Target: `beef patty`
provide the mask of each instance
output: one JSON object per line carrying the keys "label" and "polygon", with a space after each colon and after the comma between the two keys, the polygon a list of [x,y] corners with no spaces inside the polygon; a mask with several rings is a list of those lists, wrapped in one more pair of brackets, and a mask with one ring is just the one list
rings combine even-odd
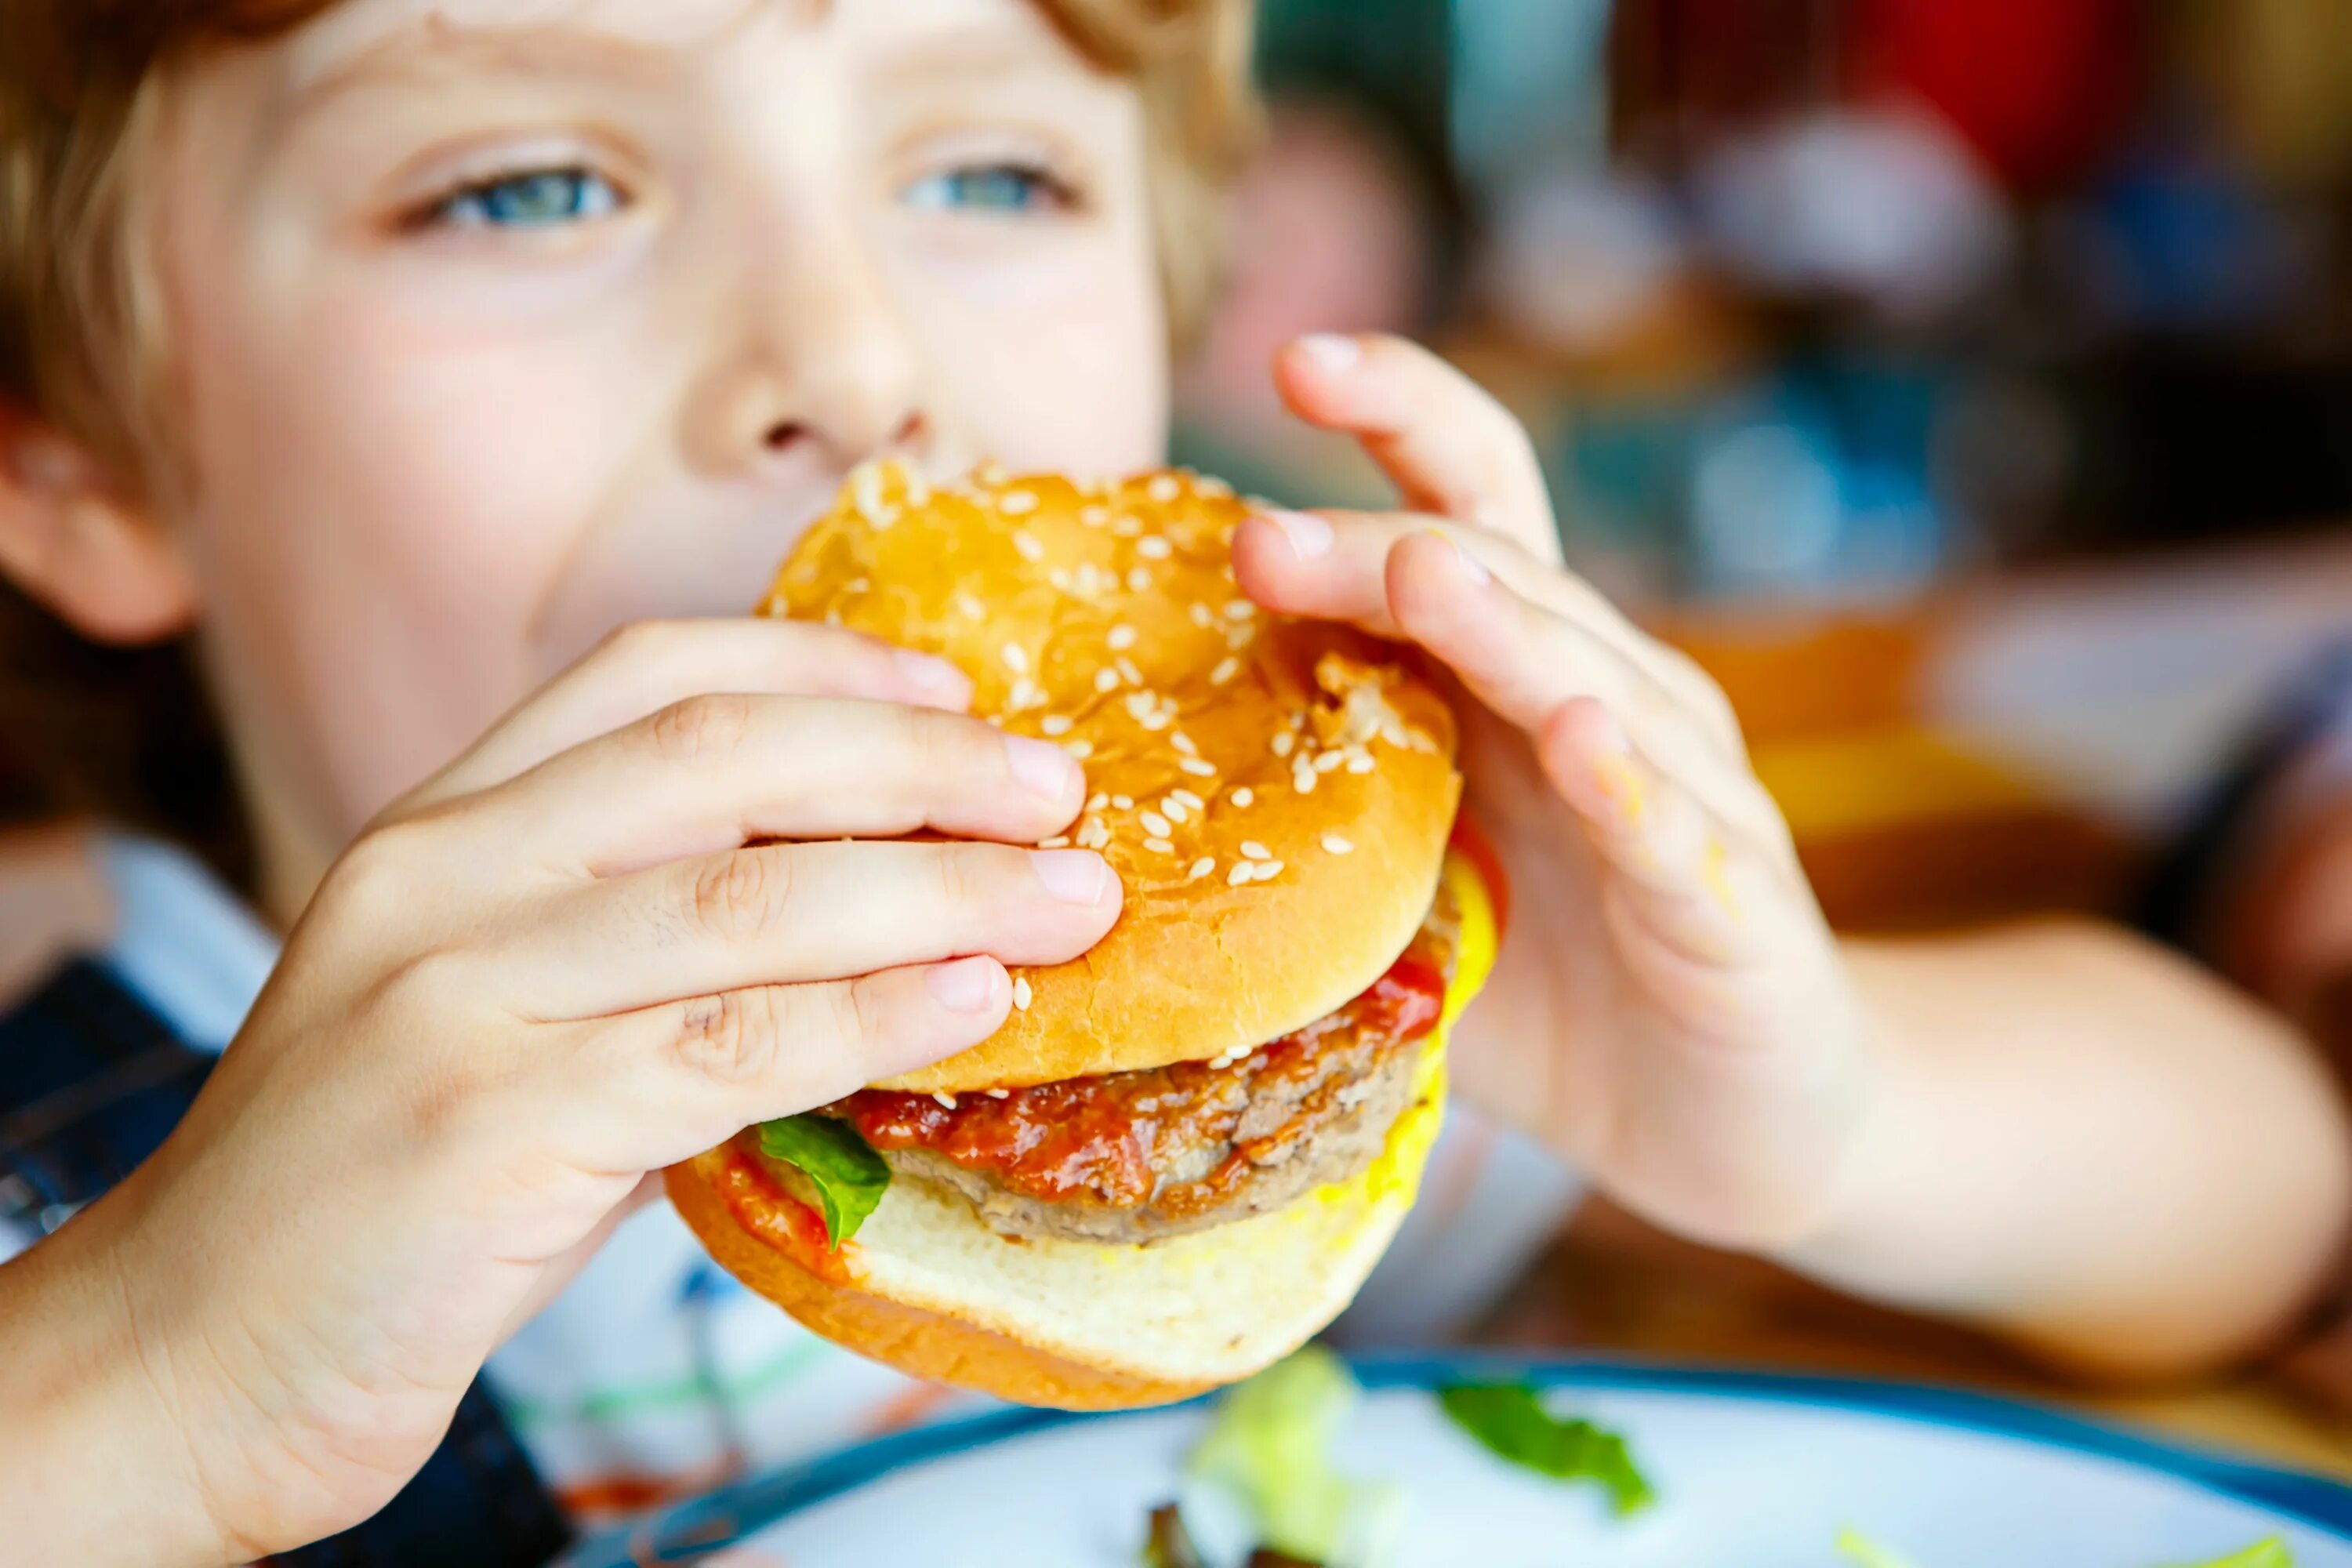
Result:
{"label": "beef patty", "polygon": [[853,1124],[901,1179],[929,1180],[959,1192],[1000,1235],[1140,1244],[1212,1227],[1284,1206],[1314,1188],[1351,1179],[1376,1159],[1411,1100],[1424,1038],[1436,1024],[1455,962],[1459,917],[1449,891],[1443,889],[1414,942],[1379,983],[1334,1014],[1235,1060],[1186,1063],[999,1091],[948,1097],[866,1090],[826,1109]]}

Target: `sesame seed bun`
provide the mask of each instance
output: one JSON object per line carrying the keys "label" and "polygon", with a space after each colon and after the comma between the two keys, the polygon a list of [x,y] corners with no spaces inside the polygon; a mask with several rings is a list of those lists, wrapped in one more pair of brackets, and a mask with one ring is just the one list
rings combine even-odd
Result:
{"label": "sesame seed bun", "polygon": [[1083,761],[1091,800],[1067,841],[1101,851],[1122,878],[1127,898],[1119,923],[1077,962],[1015,973],[1016,1012],[978,1048],[879,1087],[962,1093],[1213,1058],[1265,1043],[1333,1012],[1369,987],[1408,944],[1431,905],[1459,796],[1453,719],[1442,698],[1382,645],[1341,627],[1268,618],[1235,589],[1229,542],[1246,508],[1218,482],[1167,471],[1106,485],[986,474],[960,488],[932,489],[903,467],[866,466],[787,562],[761,613],[834,622],[952,661],[975,681],[974,710],[1015,733],[1057,741]]}
{"label": "sesame seed bun", "polygon": [[1273,1213],[1143,1247],[998,1236],[956,1197],[923,1181],[895,1181],[854,1239],[829,1249],[820,1219],[761,1174],[756,1160],[730,1144],[667,1173],[672,1203],[724,1268],[820,1334],[910,1374],[1033,1405],[1102,1410],[1171,1402],[1254,1373],[1314,1336],[1350,1302],[1411,1206],[1443,1113],[1445,1037],[1491,966],[1496,939],[1492,901],[1470,859],[1449,856],[1444,873],[1463,914],[1460,943],[1443,1021],[1422,1054],[1412,1100],[1372,1164],[1348,1183],[1320,1189]]}

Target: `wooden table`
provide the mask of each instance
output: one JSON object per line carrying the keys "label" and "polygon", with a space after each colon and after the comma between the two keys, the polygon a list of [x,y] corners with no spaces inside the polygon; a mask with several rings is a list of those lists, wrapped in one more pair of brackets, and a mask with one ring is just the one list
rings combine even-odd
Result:
{"label": "wooden table", "polygon": [[[1660,627],[1708,665],[1741,708],[1759,771],[1790,816],[1826,908],[1846,928],[1926,928],[2046,909],[2120,910],[2200,766],[2210,773],[2286,671],[2320,642],[2352,626],[2352,548],[2334,538],[2221,556],[1975,585],[1900,610],[1754,620],[1700,618]],[[1675,1242],[1596,1199],[1488,1324],[1483,1337],[1506,1346],[1620,1352],[1702,1362],[1944,1382],[2057,1402],[2179,1436],[2352,1479],[2352,1413],[2315,1408],[2276,1377],[2253,1373],[2198,1386],[2114,1396],[2060,1384],[1985,1337],[1853,1303],[1765,1265]]]}

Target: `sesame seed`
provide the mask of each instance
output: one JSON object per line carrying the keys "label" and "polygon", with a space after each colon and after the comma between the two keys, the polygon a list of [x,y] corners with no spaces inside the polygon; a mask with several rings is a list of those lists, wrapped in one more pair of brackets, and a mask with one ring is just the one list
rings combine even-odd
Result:
{"label": "sesame seed", "polygon": [[1052,837],[1037,842],[1036,848],[1050,850],[1067,847],[1071,841],[1067,835]]}
{"label": "sesame seed", "polygon": [[1024,490],[1013,490],[1003,494],[998,500],[998,508],[1005,516],[1015,517],[1026,515],[1036,510],[1039,503],[1038,499],[1034,493]]}
{"label": "sesame seed", "polygon": [[856,595],[863,595],[870,591],[872,585],[869,577],[860,576],[849,581],[845,586],[846,592]]}
{"label": "sesame seed", "polygon": [[955,1095],[947,1091],[935,1091],[932,1097],[941,1107],[951,1111],[958,1108],[958,1100]]}
{"label": "sesame seed", "polygon": [[1257,614],[1257,606],[1251,601],[1244,598],[1235,598],[1225,605],[1223,611],[1226,619],[1238,623],[1252,620]]}
{"label": "sesame seed", "polygon": [[992,487],[1002,485],[1007,478],[1006,471],[999,461],[992,458],[984,460],[974,468],[972,477],[981,484]]}
{"label": "sesame seed", "polygon": [[1350,841],[1337,834],[1326,834],[1321,840],[1321,846],[1328,853],[1337,856],[1343,856],[1352,852],[1353,846]]}
{"label": "sesame seed", "polygon": [[1131,717],[1140,720],[1156,710],[1152,694],[1147,691],[1138,690],[1129,693],[1124,701],[1124,706]]}
{"label": "sesame seed", "polygon": [[1226,641],[1229,650],[1237,653],[1249,647],[1255,639],[1255,633],[1253,626],[1245,624],[1234,626],[1227,631]]}
{"label": "sesame seed", "polygon": [[1075,760],[1084,762],[1092,756],[1094,748],[1090,742],[1082,738],[1069,740],[1064,742],[1064,750]]}
{"label": "sesame seed", "polygon": [[1134,810],[1135,801],[1130,795],[1113,795],[1110,798],[1110,805],[1115,808],[1121,811]]}
{"label": "sesame seed", "polygon": [[1139,669],[1129,658],[1121,656],[1113,662],[1123,678],[1131,684],[1140,687],[1144,684],[1144,679]]}
{"label": "sesame seed", "polygon": [[1003,1089],[992,1089],[985,1091],[992,1100],[1003,1100],[1010,1098],[1010,1090]]}
{"label": "sesame seed", "polygon": [[1140,539],[1136,545],[1138,555],[1148,560],[1166,560],[1172,554],[1172,544],[1163,536],[1154,534]]}
{"label": "sesame seed", "polygon": [[956,595],[956,605],[963,615],[974,621],[984,620],[986,614],[985,607],[978,598],[967,593]]}
{"label": "sesame seed", "polygon": [[1313,766],[1318,773],[1328,773],[1343,764],[1347,759],[1343,751],[1326,751],[1316,756]]}
{"label": "sesame seed", "polygon": [[1028,1011],[1034,998],[1033,987],[1025,977],[1017,977],[1013,981],[1012,989],[1013,1001],[1016,1008],[1024,1012]]}
{"label": "sesame seed", "polygon": [[1214,686],[1222,686],[1231,681],[1239,672],[1241,667],[1238,658],[1228,656],[1211,671],[1210,681]]}
{"label": "sesame seed", "polygon": [[1214,477],[1194,475],[1193,485],[1197,493],[1203,497],[1221,500],[1230,498],[1234,494],[1231,485]]}
{"label": "sesame seed", "polygon": [[1348,758],[1347,770],[1350,774],[1360,774],[1371,773],[1377,765],[1376,760],[1368,752],[1358,751],[1350,753]]}
{"label": "sesame seed", "polygon": [[837,626],[842,624],[841,614],[837,606],[828,608],[825,613],[824,617],[826,624]]}
{"label": "sesame seed", "polygon": [[877,464],[860,464],[852,474],[852,488],[856,508],[868,522],[872,523],[884,506],[881,486],[881,474]]}
{"label": "sesame seed", "polygon": [[1255,841],[1244,841],[1239,847],[1239,851],[1244,858],[1255,861],[1265,861],[1272,858],[1269,850],[1263,845]]}
{"label": "sesame seed", "polygon": [[1139,814],[1139,820],[1149,834],[1157,838],[1167,838],[1173,831],[1168,818],[1156,811],[1146,810]]}
{"label": "sesame seed", "polygon": [[1017,673],[1026,673],[1030,668],[1029,657],[1025,649],[1016,643],[1007,643],[1001,651],[1001,657],[1009,668]]}
{"label": "sesame seed", "polygon": [[1128,574],[1127,585],[1129,591],[1139,594],[1150,591],[1151,584],[1150,572],[1139,566],[1133,569]]}
{"label": "sesame seed", "polygon": [[1024,531],[1013,533],[1013,542],[1015,549],[1024,561],[1034,563],[1043,561],[1045,553],[1044,545],[1033,535]]}
{"label": "sesame seed", "polygon": [[1275,732],[1270,743],[1274,755],[1279,758],[1286,758],[1291,755],[1297,744],[1297,735],[1286,730]]}
{"label": "sesame seed", "polygon": [[1076,837],[1077,846],[1082,848],[1099,850],[1108,847],[1112,837],[1108,826],[1098,819],[1090,818],[1082,827]]}
{"label": "sesame seed", "polygon": [[1178,731],[1171,734],[1171,743],[1180,752],[1188,756],[1198,756],[1197,745],[1183,731]]}
{"label": "sesame seed", "polygon": [[1082,509],[1079,519],[1082,525],[1090,528],[1101,528],[1110,520],[1108,508],[1095,503]]}
{"label": "sesame seed", "polygon": [[1215,868],[1216,863],[1213,858],[1204,858],[1192,864],[1188,872],[1188,880],[1194,881],[1202,879],[1213,874]]}
{"label": "sesame seed", "polygon": [[1180,493],[1180,484],[1171,475],[1163,474],[1153,477],[1147,488],[1147,493],[1150,499],[1159,504],[1167,504],[1175,500]]}
{"label": "sesame seed", "polygon": [[1097,670],[1093,683],[1098,693],[1108,694],[1117,689],[1121,682],[1118,671],[1113,668],[1106,667]]}
{"label": "sesame seed", "polygon": [[1058,593],[1068,594],[1073,591],[1074,582],[1071,574],[1064,568],[1057,566],[1050,570],[1048,575],[1048,583]]}
{"label": "sesame seed", "polygon": [[1166,729],[1171,721],[1166,712],[1155,711],[1139,721],[1141,728],[1148,732],[1157,732]]}
{"label": "sesame seed", "polygon": [[1210,629],[1214,625],[1214,616],[1207,605],[1199,601],[1194,601],[1188,605],[1188,612],[1194,624],[1203,629]]}
{"label": "sesame seed", "polygon": [[1049,738],[1056,738],[1068,734],[1075,721],[1066,715],[1049,714],[1041,720],[1039,727],[1041,733]]}
{"label": "sesame seed", "polygon": [[1230,796],[1231,803],[1237,807],[1245,809],[1253,804],[1255,798],[1253,790],[1245,785],[1233,791]]}
{"label": "sesame seed", "polygon": [[1206,804],[1202,797],[1187,789],[1176,788],[1170,791],[1169,798],[1178,801],[1191,810],[1205,812]]}
{"label": "sesame seed", "polygon": [[1156,853],[1171,854],[1175,851],[1172,842],[1164,837],[1154,837],[1145,840],[1145,847]]}
{"label": "sesame seed", "polygon": [[1255,864],[1254,868],[1254,877],[1256,881],[1263,882],[1271,881],[1280,875],[1284,868],[1284,863],[1278,860],[1275,860]]}
{"label": "sesame seed", "polygon": [[1108,646],[1115,652],[1126,650],[1134,647],[1139,636],[1131,626],[1121,624],[1111,627],[1107,637]]}
{"label": "sesame seed", "polygon": [[1303,795],[1314,793],[1318,776],[1309,768],[1303,767],[1294,772],[1293,780],[1295,792]]}
{"label": "sesame seed", "polygon": [[1162,813],[1170,821],[1181,825],[1188,820],[1189,813],[1184,805],[1171,795],[1162,800]]}
{"label": "sesame seed", "polygon": [[1235,864],[1227,877],[1228,886],[1236,888],[1247,885],[1254,879],[1255,872],[1253,863],[1243,861]]}
{"label": "sesame seed", "polygon": [[1015,680],[1009,695],[1008,705],[1013,712],[1026,711],[1043,705],[1046,700],[1045,691],[1035,681],[1025,675]]}
{"label": "sesame seed", "polygon": [[1090,797],[1085,807],[1085,811],[1090,814],[1100,812],[1110,805],[1110,797],[1106,794],[1098,792]]}
{"label": "sesame seed", "polygon": [[1179,760],[1179,768],[1189,775],[1203,778],[1213,778],[1217,776],[1217,769],[1206,761],[1197,757],[1186,757]]}
{"label": "sesame seed", "polygon": [[1140,519],[1130,515],[1122,515],[1112,523],[1111,530],[1115,536],[1122,538],[1137,538],[1144,532],[1146,527]]}

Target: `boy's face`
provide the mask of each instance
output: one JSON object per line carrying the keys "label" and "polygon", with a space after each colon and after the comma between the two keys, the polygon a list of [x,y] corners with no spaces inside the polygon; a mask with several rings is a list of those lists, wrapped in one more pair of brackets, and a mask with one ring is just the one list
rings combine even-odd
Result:
{"label": "boy's face", "polygon": [[185,543],[217,683],[272,858],[314,862],[604,631],[631,618],[744,613],[778,562],[857,461],[897,450],[947,474],[980,459],[1111,473],[1156,461],[1164,437],[1164,329],[1144,191],[1142,113],[1130,84],[1096,73],[1024,0],[348,0],[278,43],[224,50],[190,67],[170,101],[157,209],[178,434],[195,482],[170,522]]}

